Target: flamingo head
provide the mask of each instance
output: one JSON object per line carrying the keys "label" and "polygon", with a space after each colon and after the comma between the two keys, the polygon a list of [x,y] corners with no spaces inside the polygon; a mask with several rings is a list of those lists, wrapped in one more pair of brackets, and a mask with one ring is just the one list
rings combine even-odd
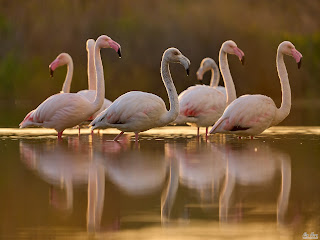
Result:
{"label": "flamingo head", "polygon": [[86,43],[86,50],[89,51],[89,49],[94,49],[95,41],[94,39],[88,39]]}
{"label": "flamingo head", "polygon": [[119,57],[120,59],[121,57],[121,48],[120,44],[119,44],[111,39],[111,38],[105,35],[101,35],[96,41],[96,44],[101,48],[111,48],[113,49],[118,53]]}
{"label": "flamingo head", "polygon": [[197,75],[197,79],[200,81],[202,81],[204,73],[213,68],[213,66],[215,63],[213,59],[211,58],[204,58],[201,62],[200,66],[196,74]]}
{"label": "flamingo head", "polygon": [[298,68],[302,67],[301,66],[302,57],[303,57],[301,53],[297,50],[296,49],[294,45],[289,41],[284,41],[279,45],[278,50],[279,52],[283,52],[282,53],[293,57],[298,65]]}
{"label": "flamingo head", "polygon": [[241,62],[243,66],[245,61],[244,55],[245,56],[243,51],[239,48],[238,48],[236,43],[233,41],[231,40],[227,40],[229,41],[224,42],[222,46],[222,50],[227,53],[230,54],[236,55],[239,59]]}
{"label": "flamingo head", "polygon": [[187,73],[188,76],[189,74],[190,60],[186,57],[176,48],[170,48],[166,50],[163,55],[163,59],[165,59],[169,62],[179,63],[184,66],[185,69]]}
{"label": "flamingo head", "polygon": [[67,53],[63,53],[59,54],[57,58],[49,65],[50,76],[53,77],[53,72],[54,74],[55,69],[61,66],[72,63],[72,59],[70,55]]}
{"label": "flamingo head", "polygon": [[104,121],[106,117],[103,113],[105,112],[101,112],[89,125],[90,126],[92,131],[95,129],[105,128],[105,126]]}

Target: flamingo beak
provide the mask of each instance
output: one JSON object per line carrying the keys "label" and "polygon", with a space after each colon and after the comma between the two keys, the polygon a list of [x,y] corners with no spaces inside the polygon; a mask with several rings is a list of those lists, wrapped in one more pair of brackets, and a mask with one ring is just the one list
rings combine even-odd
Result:
{"label": "flamingo beak", "polygon": [[53,78],[53,74],[54,72],[51,67],[49,67],[50,77]]}
{"label": "flamingo beak", "polygon": [[302,61],[302,57],[298,63],[298,69],[302,68],[301,67]]}
{"label": "flamingo beak", "polygon": [[187,76],[189,76],[189,72],[190,74],[189,69],[189,68],[186,69]]}
{"label": "flamingo beak", "polygon": [[292,49],[292,56],[295,60],[298,66],[298,69],[300,69],[302,62],[302,57],[303,57],[301,53],[297,50],[296,49]]}
{"label": "flamingo beak", "polygon": [[121,48],[119,48],[117,52],[119,56],[120,59],[122,57],[121,52]]}
{"label": "flamingo beak", "polygon": [[245,63],[245,56],[243,56],[240,61],[241,61],[242,65],[246,64]]}
{"label": "flamingo beak", "polygon": [[234,53],[237,57],[238,56],[239,59],[241,62],[243,66],[245,62],[244,53],[242,50],[237,47],[234,48]]}

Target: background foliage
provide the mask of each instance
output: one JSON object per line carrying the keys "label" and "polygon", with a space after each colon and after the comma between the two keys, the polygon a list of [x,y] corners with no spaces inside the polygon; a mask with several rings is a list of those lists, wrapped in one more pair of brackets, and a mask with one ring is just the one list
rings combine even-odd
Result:
{"label": "background foliage", "polygon": [[[141,0],[134,1],[126,0],[58,0],[52,1],[30,0],[26,1],[18,0],[0,0],[0,126],[17,126],[24,116],[28,112],[49,96],[60,91],[66,72],[66,67],[56,70],[54,79],[49,79],[48,66],[60,52],[67,52],[72,56],[75,67],[71,92],[87,88],[86,59],[85,41],[89,38],[96,38],[102,34],[106,34],[122,45],[123,58],[119,60],[115,53],[109,50],[103,50],[102,55],[105,72],[106,88],[106,97],[112,100],[129,90],[139,90],[155,93],[168,102],[165,89],[161,80],[159,72],[161,56],[165,49],[172,46],[179,48],[192,62],[191,76],[187,78],[182,67],[176,64],[171,65],[171,70],[178,93],[197,82],[195,74],[202,58],[211,57],[218,62],[218,54],[221,44],[228,39],[233,39],[246,54],[246,64],[243,68],[235,56],[229,56],[229,63],[237,91],[238,96],[248,93],[260,93],[272,97],[279,106],[281,101],[280,86],[275,64],[276,48],[282,40],[290,40],[303,55],[303,67],[298,71],[293,59],[285,58],[292,90],[293,108],[289,118],[282,124],[293,125],[319,125],[320,117],[319,82],[320,50],[320,2],[312,0],[275,0],[271,1],[237,0],[212,1],[206,0],[193,1],[189,0],[163,0],[159,1]],[[205,78],[208,84],[210,75],[206,73]]]}

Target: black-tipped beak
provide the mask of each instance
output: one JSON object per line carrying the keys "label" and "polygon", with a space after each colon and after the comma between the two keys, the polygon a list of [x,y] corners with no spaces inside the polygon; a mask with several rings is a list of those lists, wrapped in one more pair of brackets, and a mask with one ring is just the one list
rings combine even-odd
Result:
{"label": "black-tipped beak", "polygon": [[298,63],[298,69],[302,68],[301,67],[302,61],[302,57]]}
{"label": "black-tipped beak", "polygon": [[122,57],[121,53],[121,49],[119,48],[117,52],[119,56],[120,59]]}
{"label": "black-tipped beak", "polygon": [[242,65],[246,64],[245,63],[245,56],[243,56],[240,61],[241,61]]}
{"label": "black-tipped beak", "polygon": [[50,77],[54,77],[53,76],[54,71],[49,67]]}
{"label": "black-tipped beak", "polygon": [[189,69],[190,68],[186,69],[187,76],[189,76]]}

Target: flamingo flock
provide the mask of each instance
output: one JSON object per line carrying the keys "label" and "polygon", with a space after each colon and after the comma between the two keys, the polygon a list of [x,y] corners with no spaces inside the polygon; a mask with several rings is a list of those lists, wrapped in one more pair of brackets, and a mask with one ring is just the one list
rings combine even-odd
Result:
{"label": "flamingo flock", "polygon": [[[100,53],[102,48],[111,48],[121,57],[121,48],[119,44],[106,35],[102,35],[95,40],[91,39],[87,40],[86,45],[88,56],[88,89],[74,93],[70,93],[70,88],[73,76],[73,62],[71,56],[66,53],[61,53],[49,66],[51,76],[57,68],[66,65],[68,69],[61,92],[50,96],[35,109],[29,112],[19,126],[23,128],[34,126],[38,126],[55,129],[58,134],[58,139],[62,139],[62,134],[65,129],[81,125],[85,121],[92,121],[89,125],[92,129],[115,128],[122,131],[113,139],[117,142],[124,132],[135,132],[135,142],[137,142],[139,133],[153,128],[165,126],[171,123],[178,124],[186,124],[197,127],[197,137],[199,138],[199,127],[206,127],[205,139],[208,139],[208,128],[213,125],[209,133],[235,134],[240,138],[244,136],[255,136],[260,134],[268,128],[278,124],[288,116],[291,106],[291,92],[288,75],[284,61],[284,54],[293,57],[300,69],[302,55],[290,41],[281,42],[277,50],[276,63],[282,91],[282,102],[279,109],[272,99],[264,95],[244,95],[237,98],[235,86],[230,72],[227,55],[236,55],[244,65],[244,53],[233,40],[226,41],[222,44],[219,54],[219,67],[212,58],[206,57],[202,61],[196,75],[200,82],[207,71],[211,70],[211,81],[209,86],[201,84],[189,87],[178,95],[169,68],[169,63],[180,63],[189,75],[190,60],[177,49],[172,47],[165,50],[162,56],[161,65],[161,77],[168,94],[170,106],[169,112],[162,98],[154,94],[138,91],[130,91],[120,96],[112,102],[105,98],[105,89],[104,72]],[[219,86],[220,72],[222,76],[225,87]]]}

